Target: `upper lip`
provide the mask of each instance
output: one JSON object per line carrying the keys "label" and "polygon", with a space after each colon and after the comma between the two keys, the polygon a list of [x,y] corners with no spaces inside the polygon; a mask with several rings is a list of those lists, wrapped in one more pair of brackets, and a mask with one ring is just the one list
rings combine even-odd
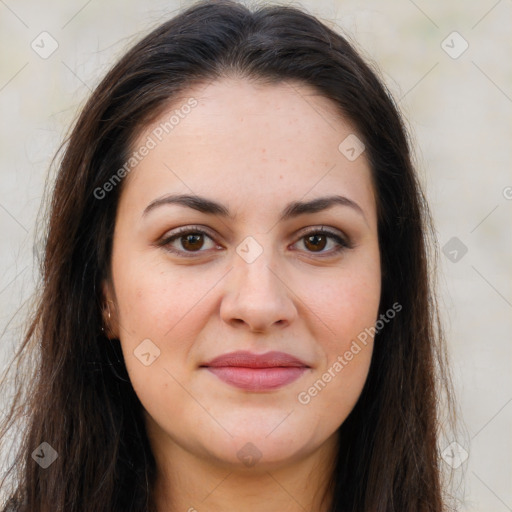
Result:
{"label": "upper lip", "polygon": [[295,357],[287,353],[275,351],[266,352],[262,354],[258,354],[247,351],[235,351],[218,356],[208,362],[200,365],[204,367],[236,367],[259,368],[286,367],[310,367],[306,363]]}

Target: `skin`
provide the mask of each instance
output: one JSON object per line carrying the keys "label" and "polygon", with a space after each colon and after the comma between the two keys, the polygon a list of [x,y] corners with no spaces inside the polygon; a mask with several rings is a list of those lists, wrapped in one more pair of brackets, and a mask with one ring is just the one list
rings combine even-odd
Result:
{"label": "skin", "polygon": [[[144,409],[148,435],[159,471],[155,491],[159,512],[200,511],[326,510],[326,484],[336,454],[337,430],[355,405],[367,377],[373,346],[372,338],[339,372],[332,372],[333,363],[348,350],[358,335],[377,321],[381,284],[375,194],[365,153],[350,162],[337,147],[354,130],[346,120],[335,114],[334,104],[305,85],[288,83],[264,85],[232,77],[192,88],[175,101],[163,115],[141,133],[132,149],[140,148],[155,129],[192,96],[199,102],[126,177],[117,211],[112,258],[112,281],[104,283],[105,300],[111,300],[110,334],[119,338],[130,379]],[[275,350],[286,352],[308,363],[309,368],[299,379],[276,390],[260,392],[242,390],[225,383],[200,365],[219,355],[239,349],[259,353]],[[142,214],[149,203],[170,193],[198,195],[221,203],[232,213],[232,219],[169,203]],[[335,194],[346,196],[362,210],[342,205],[280,221],[283,207],[293,201],[306,201]],[[186,255],[174,254],[159,244],[179,227],[200,225],[209,233],[189,249],[179,236],[167,245]],[[350,240],[354,246],[335,253],[337,242],[330,237],[317,239],[318,245],[307,244],[305,235],[323,226]],[[263,252],[250,264],[235,251],[246,237],[254,237]],[[161,351],[150,365],[143,365],[133,352],[147,338]],[[331,379],[306,405],[297,399],[331,368]],[[250,466],[236,455],[247,443],[256,463]]]}

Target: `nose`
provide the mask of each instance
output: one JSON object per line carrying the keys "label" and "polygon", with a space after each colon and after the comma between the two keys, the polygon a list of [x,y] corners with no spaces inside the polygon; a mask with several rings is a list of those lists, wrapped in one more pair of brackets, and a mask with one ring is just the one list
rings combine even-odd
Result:
{"label": "nose", "polygon": [[269,252],[265,250],[254,262],[248,263],[235,254],[234,268],[228,274],[225,286],[226,286],[220,309],[220,314],[223,321],[237,328],[244,328],[254,332],[268,332],[275,328],[282,328],[291,324],[297,316],[297,311],[294,301],[294,294],[279,271],[277,267],[271,268],[271,259],[264,256]]}

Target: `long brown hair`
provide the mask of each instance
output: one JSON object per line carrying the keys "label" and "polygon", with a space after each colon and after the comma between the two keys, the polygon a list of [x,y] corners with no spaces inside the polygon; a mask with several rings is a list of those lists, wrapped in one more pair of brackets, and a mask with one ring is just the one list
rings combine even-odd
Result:
{"label": "long brown hair", "polygon": [[[337,107],[339,114],[351,120],[365,146],[377,197],[382,276],[381,314],[397,303],[404,308],[376,337],[369,375],[357,404],[339,430],[340,447],[330,489],[334,492],[330,511],[437,512],[445,511],[438,444],[441,396],[452,402],[445,360],[445,350],[431,276],[436,249],[429,212],[414,169],[406,129],[398,109],[379,77],[346,39],[300,9],[271,5],[251,10],[232,1],[199,2],[158,27],[125,54],[92,93],[65,143],[49,207],[40,290],[25,336],[16,356],[16,392],[0,433],[5,441],[8,430],[20,429],[20,445],[8,474],[12,477],[4,512],[138,512],[155,510],[152,491],[156,469],[141,414],[142,407],[130,383],[118,340],[109,340],[102,331],[100,282],[109,276],[113,230],[121,185],[98,198],[98,192],[127,161],[135,134],[164,111],[171,100],[191,86],[228,75],[270,83],[297,81],[310,85]],[[36,463],[37,449],[50,454],[48,443],[58,456],[46,469]]]}

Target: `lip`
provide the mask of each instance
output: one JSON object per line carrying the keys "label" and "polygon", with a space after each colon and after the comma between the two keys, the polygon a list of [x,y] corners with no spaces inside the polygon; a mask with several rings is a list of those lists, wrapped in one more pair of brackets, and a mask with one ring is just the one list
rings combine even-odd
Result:
{"label": "lip", "polygon": [[206,363],[201,365],[223,381],[238,388],[251,391],[264,391],[278,389],[296,380],[310,367],[303,361],[287,353],[274,351],[261,354],[257,354],[246,351],[236,351],[219,356]]}

